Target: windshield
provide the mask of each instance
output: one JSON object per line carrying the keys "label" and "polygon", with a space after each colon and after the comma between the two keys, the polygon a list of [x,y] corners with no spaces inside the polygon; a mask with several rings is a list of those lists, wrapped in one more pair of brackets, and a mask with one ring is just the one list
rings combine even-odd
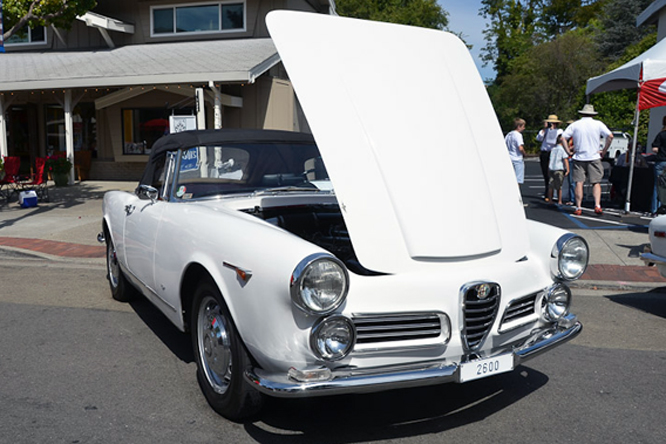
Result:
{"label": "windshield", "polygon": [[186,200],[226,194],[278,191],[318,191],[331,189],[327,174],[317,148],[314,144],[267,143],[256,144],[247,143],[218,146],[202,146],[180,151],[180,162],[175,187],[175,197]]}

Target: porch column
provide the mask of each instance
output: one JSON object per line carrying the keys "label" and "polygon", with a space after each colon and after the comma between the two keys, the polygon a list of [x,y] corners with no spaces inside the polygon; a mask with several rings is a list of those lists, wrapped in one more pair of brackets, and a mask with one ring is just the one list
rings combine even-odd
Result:
{"label": "porch column", "polygon": [[5,104],[4,95],[0,95],[0,156],[8,156],[7,133],[6,129],[5,108]]}
{"label": "porch column", "polygon": [[206,129],[205,104],[204,96],[204,92],[203,88],[195,88],[195,96],[197,119],[197,129],[201,130]]}
{"label": "porch column", "polygon": [[75,179],[74,154],[73,122],[72,113],[72,92],[70,88],[65,91],[64,104],[65,136],[66,154],[67,158],[72,162],[72,167],[70,171],[69,184],[73,184]]}
{"label": "porch column", "polygon": [[220,89],[216,87],[213,81],[209,81],[209,89],[213,92],[214,98],[214,129],[222,129],[222,95]]}

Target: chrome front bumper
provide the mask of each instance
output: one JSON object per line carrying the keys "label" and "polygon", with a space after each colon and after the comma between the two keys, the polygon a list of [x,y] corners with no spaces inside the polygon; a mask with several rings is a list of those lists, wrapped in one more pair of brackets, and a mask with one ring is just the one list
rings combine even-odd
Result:
{"label": "chrome front bumper", "polygon": [[[460,382],[460,372],[458,363],[448,364],[428,362],[417,366],[377,368],[362,370],[356,370],[343,374],[333,373],[333,378],[327,381],[307,382],[299,382],[291,379],[286,375],[267,374],[260,369],[250,369],[245,372],[245,376],[252,386],[265,394],[276,397],[302,397],[330,395],[348,393],[366,393],[401,388],[417,387],[452,382]],[[576,337],[582,330],[582,325],[574,315],[570,315],[556,326],[536,333],[522,345],[513,349],[514,369],[520,364]]]}

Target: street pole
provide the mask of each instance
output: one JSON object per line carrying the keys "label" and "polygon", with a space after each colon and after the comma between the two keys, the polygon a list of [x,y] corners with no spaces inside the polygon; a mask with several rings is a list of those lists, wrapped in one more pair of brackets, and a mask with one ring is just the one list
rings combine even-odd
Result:
{"label": "street pole", "polygon": [[638,92],[636,102],[636,107],[634,121],[634,134],[632,142],[631,155],[631,159],[629,167],[629,173],[627,191],[626,201],[625,206],[625,212],[630,213],[630,202],[631,196],[634,167],[635,158],[637,142],[637,136],[639,124],[640,108],[639,110],[640,83],[638,86]]}

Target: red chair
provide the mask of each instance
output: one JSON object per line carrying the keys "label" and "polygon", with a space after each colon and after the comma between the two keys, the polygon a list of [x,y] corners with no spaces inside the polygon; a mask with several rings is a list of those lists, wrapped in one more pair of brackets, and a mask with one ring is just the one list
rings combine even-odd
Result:
{"label": "red chair", "polygon": [[35,170],[34,172],[27,181],[18,183],[22,191],[31,190],[36,191],[38,198],[48,201],[48,194],[47,181],[45,178],[45,169],[46,159],[40,157],[35,159]]}
{"label": "red chair", "polygon": [[18,181],[18,177],[20,165],[20,157],[8,156],[4,156],[4,165],[5,177],[0,182],[0,195],[4,196],[7,201],[11,198],[12,194],[16,193],[16,185]]}

